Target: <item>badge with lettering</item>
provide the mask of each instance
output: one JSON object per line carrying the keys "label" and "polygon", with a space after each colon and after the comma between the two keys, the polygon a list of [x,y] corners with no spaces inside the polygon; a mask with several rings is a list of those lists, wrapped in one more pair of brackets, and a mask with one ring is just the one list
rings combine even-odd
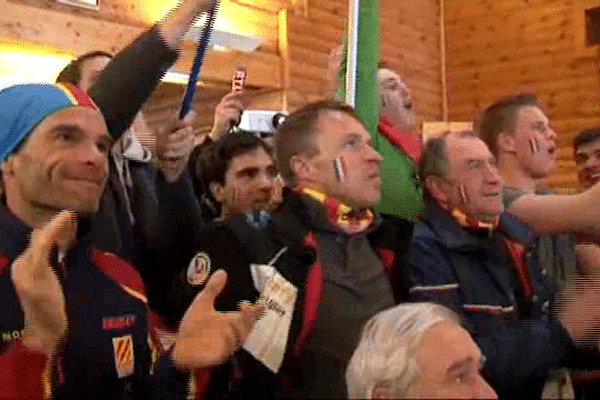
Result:
{"label": "badge with lettering", "polygon": [[253,330],[244,343],[242,347],[273,372],[277,373],[282,363],[286,348],[291,321],[298,290],[295,286],[286,279],[271,265],[263,265],[251,264],[250,268],[255,287],[261,293],[259,301],[265,304],[265,315],[255,323]]}
{"label": "badge with lettering", "polygon": [[206,252],[198,252],[193,258],[190,263],[188,267],[187,274],[187,280],[189,284],[195,286],[204,284],[208,278],[211,270],[211,260]]}
{"label": "badge with lettering", "polygon": [[103,317],[103,330],[122,330],[130,327],[134,325],[136,320],[136,315],[125,315],[125,316]]}
{"label": "badge with lettering", "polygon": [[132,375],[134,371],[134,353],[132,337],[131,335],[124,335],[126,336],[112,338],[116,369],[119,378],[123,378]]}

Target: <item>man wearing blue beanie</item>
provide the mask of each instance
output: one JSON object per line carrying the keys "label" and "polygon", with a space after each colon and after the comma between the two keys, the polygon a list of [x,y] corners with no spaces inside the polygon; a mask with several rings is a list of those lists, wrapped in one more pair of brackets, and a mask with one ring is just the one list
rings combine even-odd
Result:
{"label": "man wearing blue beanie", "polygon": [[94,238],[86,223],[86,216],[98,209],[107,174],[107,156],[111,141],[104,118],[91,99],[83,92],[70,85],[29,84],[14,86],[0,91],[0,163],[2,191],[0,197],[0,334],[0,398],[21,399],[43,398],[72,399],[110,399],[185,398],[194,387],[189,380],[191,370],[220,363],[239,347],[251,329],[259,313],[258,306],[244,304],[237,313],[220,314],[214,311],[213,302],[225,284],[226,274],[221,271],[215,273],[187,311],[173,346],[165,352],[148,327],[147,302],[142,281],[130,264],[94,245]]}

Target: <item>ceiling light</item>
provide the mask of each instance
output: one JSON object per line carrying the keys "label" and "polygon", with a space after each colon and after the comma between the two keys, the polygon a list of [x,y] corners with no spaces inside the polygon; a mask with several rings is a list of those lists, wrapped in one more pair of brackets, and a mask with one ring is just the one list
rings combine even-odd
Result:
{"label": "ceiling light", "polygon": [[60,3],[62,3],[74,6],[88,9],[97,10],[99,9],[99,0],[56,0]]}
{"label": "ceiling light", "polygon": [[[229,32],[214,28],[211,34],[209,45],[215,50],[225,49],[243,52],[251,52],[256,50],[263,41],[260,37],[249,35]],[[202,18],[190,28],[186,35],[187,38],[197,42],[199,41],[202,35],[202,31],[206,23],[206,17]]]}

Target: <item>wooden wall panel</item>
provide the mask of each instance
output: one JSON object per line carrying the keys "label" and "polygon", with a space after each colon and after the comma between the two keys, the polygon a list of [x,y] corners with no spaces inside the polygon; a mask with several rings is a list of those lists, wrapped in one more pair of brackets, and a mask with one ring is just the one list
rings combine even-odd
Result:
{"label": "wooden wall panel", "polygon": [[571,146],[572,139],[583,128],[600,124],[600,81],[599,48],[585,46],[585,9],[600,6],[600,1],[594,0],[571,1],[567,0],[446,0],[446,27],[449,112],[451,120],[472,120],[484,108],[501,96],[526,91],[532,92],[538,95],[559,137],[559,163],[550,180],[550,185],[566,188],[576,185]]}

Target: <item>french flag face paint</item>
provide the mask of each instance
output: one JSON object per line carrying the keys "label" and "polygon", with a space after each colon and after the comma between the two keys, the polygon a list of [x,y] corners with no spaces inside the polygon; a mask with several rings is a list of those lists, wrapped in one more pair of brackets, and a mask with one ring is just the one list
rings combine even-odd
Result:
{"label": "french flag face paint", "polygon": [[466,204],[470,203],[470,201],[465,185],[462,183],[461,183],[458,188],[459,194],[460,197],[462,202]]}
{"label": "french flag face paint", "polygon": [[530,138],[529,141],[531,153],[534,154],[538,153],[540,151],[539,144],[537,140],[533,138]]}
{"label": "french flag face paint", "polygon": [[346,181],[347,173],[347,167],[345,162],[343,158],[342,157],[338,157],[333,160],[333,168],[335,176],[337,180],[337,181],[341,183]]}

